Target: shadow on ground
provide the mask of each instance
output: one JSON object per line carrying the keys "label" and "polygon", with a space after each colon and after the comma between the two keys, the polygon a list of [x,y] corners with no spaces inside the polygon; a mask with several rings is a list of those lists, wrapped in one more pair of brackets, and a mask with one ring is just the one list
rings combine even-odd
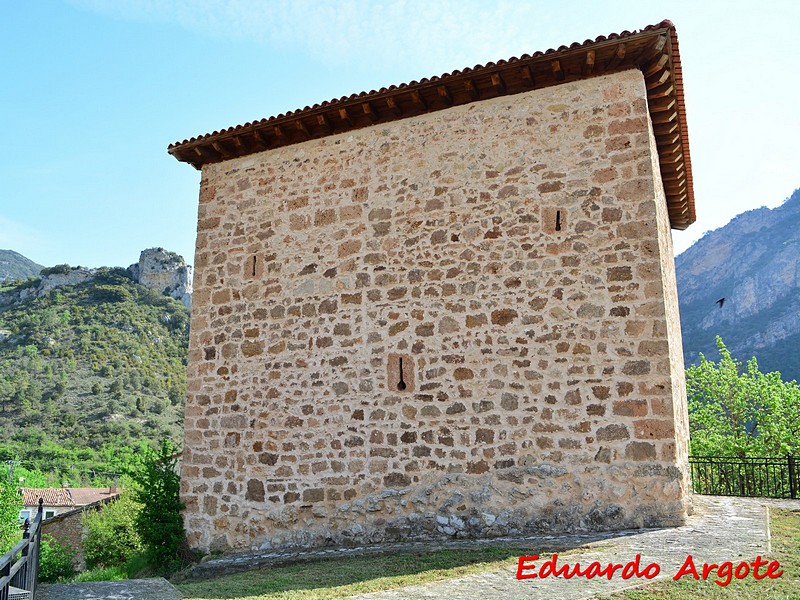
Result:
{"label": "shadow on ground", "polygon": [[190,576],[195,578],[174,582],[187,599],[223,600],[272,594],[276,597],[296,598],[337,597],[336,587],[349,586],[340,592],[342,596],[462,576],[482,569],[476,565],[495,562],[497,568],[515,567],[520,555],[566,553],[583,548],[588,544],[623,537],[640,531],[625,531],[584,535],[552,536],[511,540],[507,539],[450,542],[425,549],[423,544],[406,544],[322,552],[311,552],[304,555],[253,557],[248,571],[220,576],[220,570],[244,571],[248,566],[246,562],[218,565],[216,572],[212,560],[208,569],[194,571]]}

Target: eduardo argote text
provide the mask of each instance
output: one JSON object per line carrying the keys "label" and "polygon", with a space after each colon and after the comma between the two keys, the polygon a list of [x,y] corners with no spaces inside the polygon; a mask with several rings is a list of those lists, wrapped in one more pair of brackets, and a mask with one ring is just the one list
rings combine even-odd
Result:
{"label": "eduardo argote text", "polygon": [[[565,579],[571,579],[575,577],[589,579],[605,577],[609,580],[618,577],[624,580],[635,578],[654,579],[661,571],[660,564],[652,562],[642,565],[640,554],[636,554],[635,558],[625,563],[610,563],[602,564],[596,560],[583,567],[578,563],[571,564],[558,562],[558,554],[554,553],[550,559],[539,562],[539,555],[519,556],[516,579],[545,579],[549,577],[561,577]],[[765,560],[759,555],[752,561],[709,563],[696,564],[690,553],[673,576],[672,580],[678,580],[685,576],[690,576],[697,580],[713,579],[714,583],[724,587],[730,583],[733,578],[740,579],[751,577],[758,580],[779,578],[784,573],[777,560]]]}

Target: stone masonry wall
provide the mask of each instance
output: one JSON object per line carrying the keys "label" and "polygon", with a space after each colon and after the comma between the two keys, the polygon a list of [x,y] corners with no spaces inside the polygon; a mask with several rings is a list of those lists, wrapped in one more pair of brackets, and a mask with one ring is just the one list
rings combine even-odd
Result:
{"label": "stone masonry wall", "polygon": [[50,518],[42,521],[42,532],[53,536],[60,544],[68,546],[74,552],[73,565],[76,569],[81,570],[85,568],[85,558],[82,545],[85,534],[85,530],[82,523],[83,508],[79,508]]}
{"label": "stone masonry wall", "polygon": [[190,545],[206,550],[276,549],[447,537],[485,536],[681,524],[689,509],[686,410],[670,234],[640,71],[626,72],[471,104],[206,166],[201,182],[182,480]]}

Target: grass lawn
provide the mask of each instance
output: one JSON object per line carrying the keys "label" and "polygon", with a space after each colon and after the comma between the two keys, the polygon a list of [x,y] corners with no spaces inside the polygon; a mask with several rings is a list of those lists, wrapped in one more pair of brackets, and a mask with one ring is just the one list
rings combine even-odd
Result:
{"label": "grass lawn", "polygon": [[[175,583],[187,600],[221,600],[316,599],[343,598],[356,594],[399,588],[506,568],[515,569],[519,555],[530,554],[530,548],[482,548],[471,550],[447,550],[425,554],[409,554],[372,557],[351,557],[316,561],[253,571],[206,580]],[[727,587],[717,586],[712,580],[696,582],[688,576],[677,582],[670,580],[657,582],[645,588],[628,590],[604,597],[615,600],[644,600],[714,598],[744,598],[748,600],[775,599],[800,599],[800,512],[775,509],[771,511],[772,554],[765,558],[779,561],[784,572],[779,579],[754,580],[751,576],[743,580],[733,579]],[[574,549],[558,554],[563,557],[581,550]]]}
{"label": "grass lawn", "polygon": [[529,549],[515,548],[485,548],[472,550],[446,550],[425,554],[411,554],[331,559],[247,572],[201,581],[176,583],[186,600],[239,599],[244,600],[345,598],[351,595],[414,585],[508,567],[516,568],[518,555],[529,553]]}

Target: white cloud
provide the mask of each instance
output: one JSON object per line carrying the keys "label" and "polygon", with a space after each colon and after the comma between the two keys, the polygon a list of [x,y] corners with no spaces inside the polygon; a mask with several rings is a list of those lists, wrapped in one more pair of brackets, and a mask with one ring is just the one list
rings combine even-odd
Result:
{"label": "white cloud", "polygon": [[498,60],[516,54],[546,49],[540,44],[571,42],[548,33],[555,33],[554,10],[543,11],[540,4],[511,1],[492,3],[475,0],[357,0],[345,1],[323,0],[175,0],[168,2],[153,0],[74,0],[79,6],[113,18],[177,24],[186,29],[219,38],[244,40],[276,46],[303,53],[324,64],[333,65],[354,62],[379,62],[384,65],[411,64],[441,65],[448,70],[469,65],[471,61]]}

